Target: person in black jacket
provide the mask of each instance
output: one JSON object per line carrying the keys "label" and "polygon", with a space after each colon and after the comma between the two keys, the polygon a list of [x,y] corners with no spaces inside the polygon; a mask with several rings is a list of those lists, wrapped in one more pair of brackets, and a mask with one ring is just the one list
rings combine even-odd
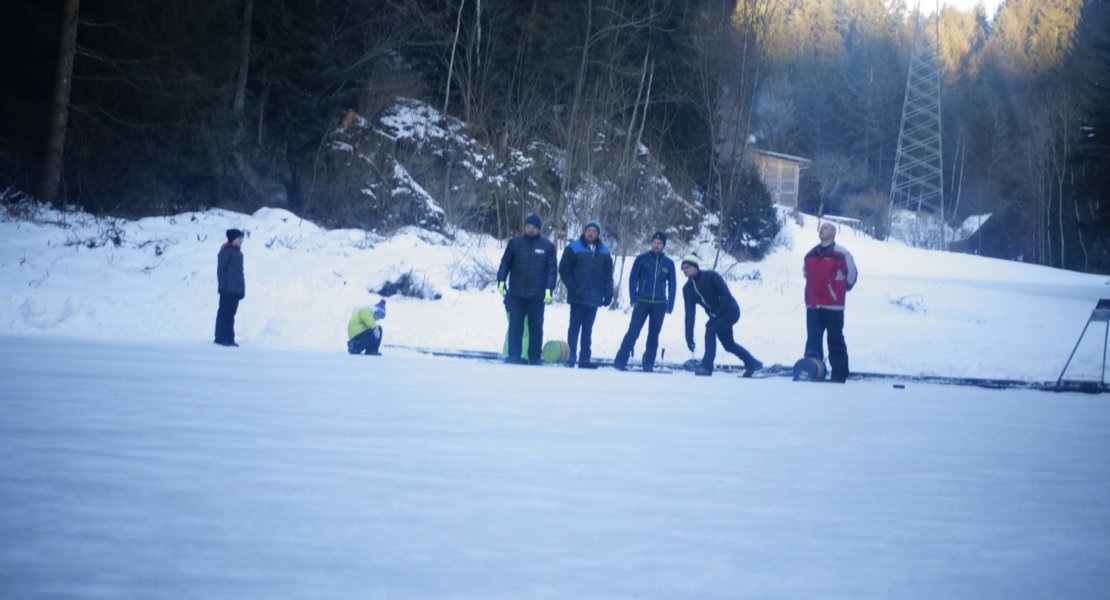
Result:
{"label": "person in black jacket", "polygon": [[712,376],[716,351],[716,339],[720,340],[723,347],[740,358],[744,363],[744,377],[751,377],[754,372],[763,368],[763,364],[734,340],[732,328],[740,319],[740,308],[721,275],[711,270],[700,270],[700,258],[695,254],[689,254],[682,259],[681,267],[688,280],[683,289],[685,308],[685,334],[688,348],[693,352],[696,346],[692,335],[698,303],[704,308],[709,318],[705,331],[705,352],[700,366],[695,370],[695,374],[701,376]]}
{"label": "person in black jacket", "polygon": [[677,291],[675,267],[672,260],[663,254],[667,238],[665,232],[657,231],[652,238],[650,250],[638,256],[632,266],[629,276],[629,301],[633,308],[630,324],[613,364],[617,369],[625,370],[633,348],[645,322],[649,322],[648,335],[642,361],[642,368],[646,371],[653,371],[658,345],[658,339],[665,316],[673,311]]}
{"label": "person in black jacket", "polygon": [[[567,342],[569,350],[566,366],[574,367],[576,362],[580,368],[592,369],[597,367],[591,360],[592,329],[599,306],[610,306],[613,293],[613,260],[608,247],[600,241],[601,225],[597,220],[591,220],[586,225],[580,238],[567,245],[559,263],[558,271],[567,289],[570,308],[570,320]],[[577,353],[580,331],[581,335],[581,351]]]}
{"label": "person in black jacket", "polygon": [[527,315],[529,331],[528,362],[534,365],[541,365],[541,352],[543,332],[544,306],[551,303],[551,292],[557,282],[556,251],[551,241],[539,235],[541,224],[540,216],[531,213],[525,220],[524,234],[513,238],[508,244],[501,260],[497,276],[499,294],[507,297],[507,307],[509,311],[508,352],[506,363],[521,363],[524,320]]}
{"label": "person in black jacket", "polygon": [[239,346],[235,341],[234,322],[239,302],[245,297],[244,263],[241,248],[244,238],[243,232],[238,229],[227,229],[226,234],[228,241],[221,248],[218,254],[217,276],[218,282],[219,306],[216,319],[214,343],[224,346]]}

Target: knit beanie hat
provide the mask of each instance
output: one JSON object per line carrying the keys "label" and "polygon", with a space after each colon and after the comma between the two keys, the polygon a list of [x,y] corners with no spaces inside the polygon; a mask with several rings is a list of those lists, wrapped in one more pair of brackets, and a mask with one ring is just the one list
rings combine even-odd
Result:
{"label": "knit beanie hat", "polygon": [[593,220],[588,221],[585,226],[583,231],[588,228],[592,227],[596,228],[599,236],[600,236],[602,230],[600,222],[595,219],[591,219]]}
{"label": "knit beanie hat", "polygon": [[534,225],[538,228],[542,228],[542,223],[541,219],[539,215],[534,213],[530,213],[524,220],[525,225],[530,224]]}
{"label": "knit beanie hat", "polygon": [[667,236],[665,232],[661,231],[657,231],[652,235],[652,240],[660,240],[665,246],[667,241]]}
{"label": "knit beanie hat", "polygon": [[228,242],[232,242],[236,239],[244,237],[244,232],[238,229],[233,228],[227,230],[226,234]]}
{"label": "knit beanie hat", "polygon": [[375,319],[381,320],[385,318],[386,314],[386,301],[383,297],[374,307],[373,312]]}
{"label": "knit beanie hat", "polygon": [[681,264],[681,266],[691,265],[700,269],[700,258],[694,253],[690,253],[683,257]]}

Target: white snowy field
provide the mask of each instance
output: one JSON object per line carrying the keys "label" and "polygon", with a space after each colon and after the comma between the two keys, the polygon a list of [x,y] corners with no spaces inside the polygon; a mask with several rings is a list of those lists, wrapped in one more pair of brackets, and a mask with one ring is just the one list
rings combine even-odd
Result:
{"label": "white snowy field", "polygon": [[[452,238],[410,228],[388,237],[359,230],[324,230],[282,209],[262,209],[251,216],[219,210],[129,221],[113,221],[41,209],[32,222],[0,205],[0,335],[143,341],[211,341],[217,303],[215,258],[229,226],[249,232],[244,247],[247,293],[237,320],[237,339],[246,346],[344,352],[347,320],[353,310],[376,302],[381,284],[408,273],[443,296],[437,301],[393,296],[389,298],[384,341],[386,348],[399,346],[500,351],[505,330],[504,309],[492,283],[504,245],[487,237],[459,232]],[[837,240],[855,254],[860,281],[848,297],[845,330],[853,371],[1055,382],[1098,299],[1110,296],[1110,278],[974,256],[921,250],[875,240],[844,227]],[[788,219],[778,248],[760,263],[739,263],[726,257],[717,265],[743,308],[735,337],[765,363],[791,364],[801,355],[805,340],[802,257],[816,242],[817,219],[805,217],[800,225]],[[613,357],[630,321],[623,278],[618,310],[602,310],[594,329],[594,356]],[[684,343],[682,298],[661,332],[661,345],[672,363],[690,358]],[[1069,377],[1100,379],[1102,331],[1077,356]],[[566,339],[569,306],[558,301],[547,309],[545,339]],[[676,260],[693,248],[713,264],[709,238],[684,245],[672,240],[665,251]],[[636,249],[616,267],[625,279]],[[699,315],[695,337],[700,348],[705,315]],[[740,364],[734,356],[718,354],[723,364]],[[645,332],[640,338],[636,358],[643,348]]]}
{"label": "white snowy field", "polygon": [[843,386],[791,382],[782,378],[747,380],[718,373],[714,378],[513,366],[424,356],[395,350],[379,358],[262,347],[216,348],[209,342],[103,342],[41,336],[0,339],[0,598],[536,598],[1105,598],[1110,593],[1110,419],[1105,396],[915,384],[898,391],[889,382],[859,381]]}

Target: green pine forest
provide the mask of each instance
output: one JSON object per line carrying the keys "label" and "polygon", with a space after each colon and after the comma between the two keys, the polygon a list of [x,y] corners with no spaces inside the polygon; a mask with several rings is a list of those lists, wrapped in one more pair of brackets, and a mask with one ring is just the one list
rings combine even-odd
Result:
{"label": "green pine forest", "polygon": [[[520,148],[540,139],[565,153],[558,191],[544,207],[544,218],[559,225],[566,201],[585,171],[624,186],[628,176],[623,161],[598,161],[590,146],[614,131],[649,148],[680,195],[697,200],[755,238],[773,236],[768,197],[736,158],[747,145],[810,159],[801,181],[800,210],[858,218],[883,237],[914,29],[914,0],[215,0],[167,1],[23,0],[0,7],[5,61],[0,89],[0,187],[7,202],[21,194],[106,215],[147,216],[211,207],[248,211],[276,203],[325,224],[343,226],[342,219],[325,212],[335,203],[308,201],[322,141],[350,110],[371,119],[391,106],[397,96],[416,98],[467,123],[469,135],[485,143]],[[993,214],[982,229],[957,250],[1081,271],[1110,273],[1110,3],[1106,0],[1004,0],[996,15],[945,8],[922,26],[939,27],[946,221],[956,227],[970,215]],[[459,224],[502,234],[482,222]]]}

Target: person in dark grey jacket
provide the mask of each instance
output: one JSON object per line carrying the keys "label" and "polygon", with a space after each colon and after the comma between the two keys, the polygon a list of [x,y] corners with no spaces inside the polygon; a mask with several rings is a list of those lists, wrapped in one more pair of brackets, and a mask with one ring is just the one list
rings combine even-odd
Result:
{"label": "person in dark grey jacket", "polygon": [[701,305],[709,317],[705,330],[705,351],[701,364],[695,371],[695,375],[706,376],[712,375],[718,338],[726,350],[738,356],[744,363],[744,377],[751,377],[754,372],[763,368],[763,364],[734,340],[732,328],[740,319],[740,307],[720,274],[710,270],[700,270],[700,258],[695,253],[683,257],[681,267],[688,280],[683,289],[685,308],[685,332],[688,348],[693,352],[696,346],[693,335],[697,304]]}
{"label": "person in dark grey jacket", "polygon": [[239,346],[235,341],[234,322],[239,302],[245,297],[245,288],[244,263],[241,248],[245,235],[240,229],[229,229],[226,233],[228,241],[221,248],[218,255],[217,275],[219,299],[219,306],[216,319],[214,343],[224,346]]}
{"label": "person in dark grey jacket", "polygon": [[[601,225],[597,220],[591,220],[586,225],[580,238],[567,245],[559,263],[559,274],[568,291],[567,301],[570,305],[570,320],[567,342],[569,350],[566,366],[571,367],[578,366],[585,369],[597,368],[591,361],[592,330],[599,306],[610,306],[613,294],[613,260],[608,247],[600,239]],[[581,351],[577,350],[581,333]]]}
{"label": "person in dark grey jacket", "polygon": [[540,234],[541,221],[539,215],[531,214],[525,219],[524,234],[514,237],[507,245],[497,274],[499,295],[507,297],[506,303],[509,313],[508,350],[506,362],[521,363],[523,327],[526,316],[529,330],[528,359],[529,364],[540,365],[543,333],[544,307],[552,301],[551,292],[557,281],[556,251],[552,242]]}

